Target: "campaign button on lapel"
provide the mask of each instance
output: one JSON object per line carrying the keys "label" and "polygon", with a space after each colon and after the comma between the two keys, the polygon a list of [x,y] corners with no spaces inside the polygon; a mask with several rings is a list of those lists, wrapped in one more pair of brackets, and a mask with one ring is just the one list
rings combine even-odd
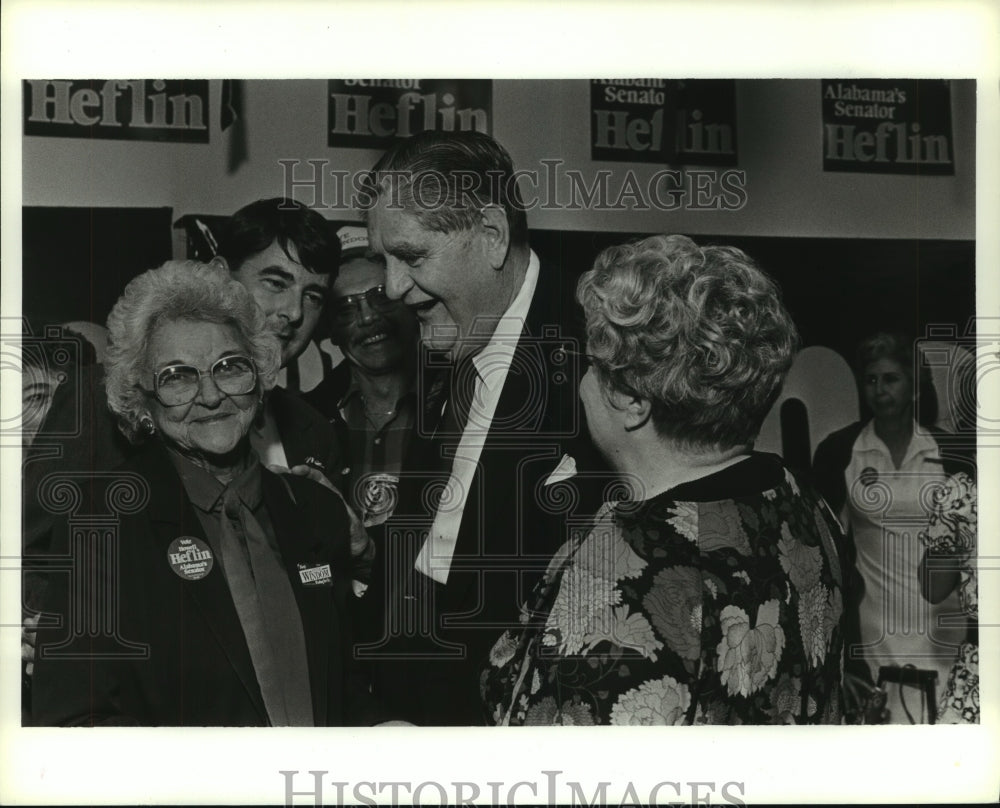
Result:
{"label": "campaign button on lapel", "polygon": [[188,536],[180,536],[171,542],[167,551],[167,556],[171,569],[184,580],[195,581],[205,577],[212,569],[214,565],[214,559],[212,551],[205,541],[196,537]]}

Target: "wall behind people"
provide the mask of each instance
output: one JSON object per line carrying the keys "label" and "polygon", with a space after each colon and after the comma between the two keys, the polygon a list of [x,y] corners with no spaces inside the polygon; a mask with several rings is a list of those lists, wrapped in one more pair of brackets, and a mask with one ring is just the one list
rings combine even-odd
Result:
{"label": "wall behind people", "polygon": [[[974,181],[975,83],[970,81],[951,82],[955,172],[953,177],[823,172],[821,91],[819,80],[743,80],[735,82],[739,169],[746,171],[746,204],[739,211],[655,210],[535,209],[529,216],[530,227],[544,229],[846,238],[974,239]],[[187,213],[227,214],[255,198],[284,192],[286,170],[278,160],[327,160],[330,168],[352,172],[368,169],[379,154],[374,150],[327,147],[327,84],[324,80],[245,81],[246,160],[231,173],[227,167],[233,133],[219,131],[221,81],[209,81],[211,143],[195,144],[36,137],[23,137],[23,200],[26,205],[149,207],[170,206],[177,217]],[[508,147],[518,168],[545,172],[544,159],[562,159],[561,170],[579,170],[589,179],[597,169],[611,169],[617,177],[630,168],[642,186],[662,164],[590,161],[589,86],[588,81],[497,80],[492,85],[493,134]],[[298,187],[294,196],[307,204],[312,202],[312,188]],[[351,218],[344,209],[328,211],[328,219]],[[313,168],[302,162],[297,178],[307,177]],[[327,180],[324,196],[331,202],[333,180]]]}
{"label": "wall behind people", "polygon": [[[847,359],[860,336],[888,325],[920,336],[928,324],[950,324],[960,337],[975,307],[975,82],[950,82],[955,175],[941,176],[824,172],[823,164],[821,84],[814,80],[739,80],[734,83],[738,168],[746,173],[744,206],[729,211],[682,208],[673,211],[544,206],[529,211],[533,246],[545,262],[574,277],[588,268],[601,248],[640,234],[675,232],[691,234],[699,242],[734,244],[744,249],[777,278],[806,345],[826,346]],[[36,137],[23,137],[24,205],[171,209],[175,220],[187,214],[227,215],[254,198],[290,192],[303,203],[329,205],[323,212],[329,220],[356,220],[356,214],[344,208],[339,183],[326,174],[321,189],[307,183],[314,172],[335,169],[349,175],[369,169],[380,154],[379,150],[328,147],[326,80],[245,81],[242,119],[225,133],[220,130],[221,80],[208,81],[210,143],[193,144]],[[609,186],[617,190],[629,171],[642,189],[662,163],[591,161],[590,84],[586,81],[492,81],[492,133],[510,150],[516,167],[546,177],[546,161],[560,161],[558,199],[567,199],[566,171],[578,171],[588,184],[600,169],[614,172]],[[339,354],[327,344],[332,357],[324,363],[314,347],[301,358],[293,387],[311,389]],[[829,416],[847,417],[827,398],[814,404],[831,412],[809,412],[813,426]],[[174,229],[174,257],[186,257],[183,231]],[[243,136],[245,158],[232,170],[229,165]],[[88,318],[79,312],[64,312],[53,321]]]}

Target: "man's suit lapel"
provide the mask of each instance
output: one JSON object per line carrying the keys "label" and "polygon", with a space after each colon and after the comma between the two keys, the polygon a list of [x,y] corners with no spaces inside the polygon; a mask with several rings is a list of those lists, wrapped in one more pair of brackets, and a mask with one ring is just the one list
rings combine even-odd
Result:
{"label": "man's suit lapel", "polygon": [[[521,425],[521,429],[506,427],[501,430],[491,428],[484,445],[477,470],[472,482],[471,492],[483,491],[483,498],[500,497],[510,500],[520,460],[519,453],[503,444],[535,442],[555,427],[554,412],[560,405],[556,398],[551,357],[562,337],[563,318],[572,319],[572,310],[564,313],[560,309],[561,294],[559,273],[548,273],[540,269],[534,296],[511,363],[492,422],[494,424]],[[493,532],[476,510],[474,497],[470,496],[464,511],[454,557],[503,552],[504,548],[487,548],[481,541],[480,526],[489,534]],[[478,580],[476,575],[451,575],[443,597],[446,608],[465,601],[470,587]],[[573,389],[568,392],[574,396],[577,385],[574,356],[571,352],[565,360],[566,384]],[[527,411],[524,404],[534,398],[541,412]],[[567,336],[566,348],[577,351],[577,343]],[[553,455],[552,469],[558,464],[561,455],[558,451]],[[510,482],[488,484],[492,479]]]}
{"label": "man's suit lapel", "polygon": [[[267,724],[268,719],[240,621],[220,564],[202,580],[185,582],[184,590],[191,598],[237,674],[260,717],[262,724]],[[150,484],[151,497],[147,511],[157,542],[165,557],[170,543],[180,536],[193,536],[207,543],[207,538],[179,477],[164,450],[158,447],[152,447],[134,460],[135,466]]]}
{"label": "man's suit lapel", "polygon": [[313,424],[309,419],[295,417],[291,411],[290,393],[281,388],[275,387],[270,393],[270,404],[279,433],[281,443],[290,466],[295,465],[306,457],[315,453],[315,441],[310,440],[310,434]]}

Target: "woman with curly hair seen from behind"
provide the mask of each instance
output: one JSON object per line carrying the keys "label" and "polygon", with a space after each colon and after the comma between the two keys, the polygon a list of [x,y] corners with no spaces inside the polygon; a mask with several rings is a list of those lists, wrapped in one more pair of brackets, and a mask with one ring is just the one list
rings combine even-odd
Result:
{"label": "woman with curly hair seen from behind", "polygon": [[841,592],[834,536],[839,527],[819,498],[795,479],[777,456],[755,453],[752,447],[762,421],[776,399],[797,345],[797,333],[772,281],[741,251],[728,247],[699,247],[684,236],[656,236],[604,251],[578,284],[578,297],[586,313],[588,369],[579,390],[593,440],[629,488],[628,498],[602,506],[589,532],[564,544],[526,605],[520,630],[506,632],[494,647],[481,685],[490,719],[497,724],[710,724],[839,723],[841,692]]}

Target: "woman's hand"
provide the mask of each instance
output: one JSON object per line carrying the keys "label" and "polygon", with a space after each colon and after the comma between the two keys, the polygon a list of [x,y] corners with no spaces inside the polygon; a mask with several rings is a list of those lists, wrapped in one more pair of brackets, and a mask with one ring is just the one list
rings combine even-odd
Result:
{"label": "woman's hand", "polygon": [[327,477],[318,468],[305,464],[301,464],[288,468],[274,464],[267,466],[269,470],[277,474],[288,473],[298,476],[302,476],[320,484],[332,491],[336,491],[336,489]]}

